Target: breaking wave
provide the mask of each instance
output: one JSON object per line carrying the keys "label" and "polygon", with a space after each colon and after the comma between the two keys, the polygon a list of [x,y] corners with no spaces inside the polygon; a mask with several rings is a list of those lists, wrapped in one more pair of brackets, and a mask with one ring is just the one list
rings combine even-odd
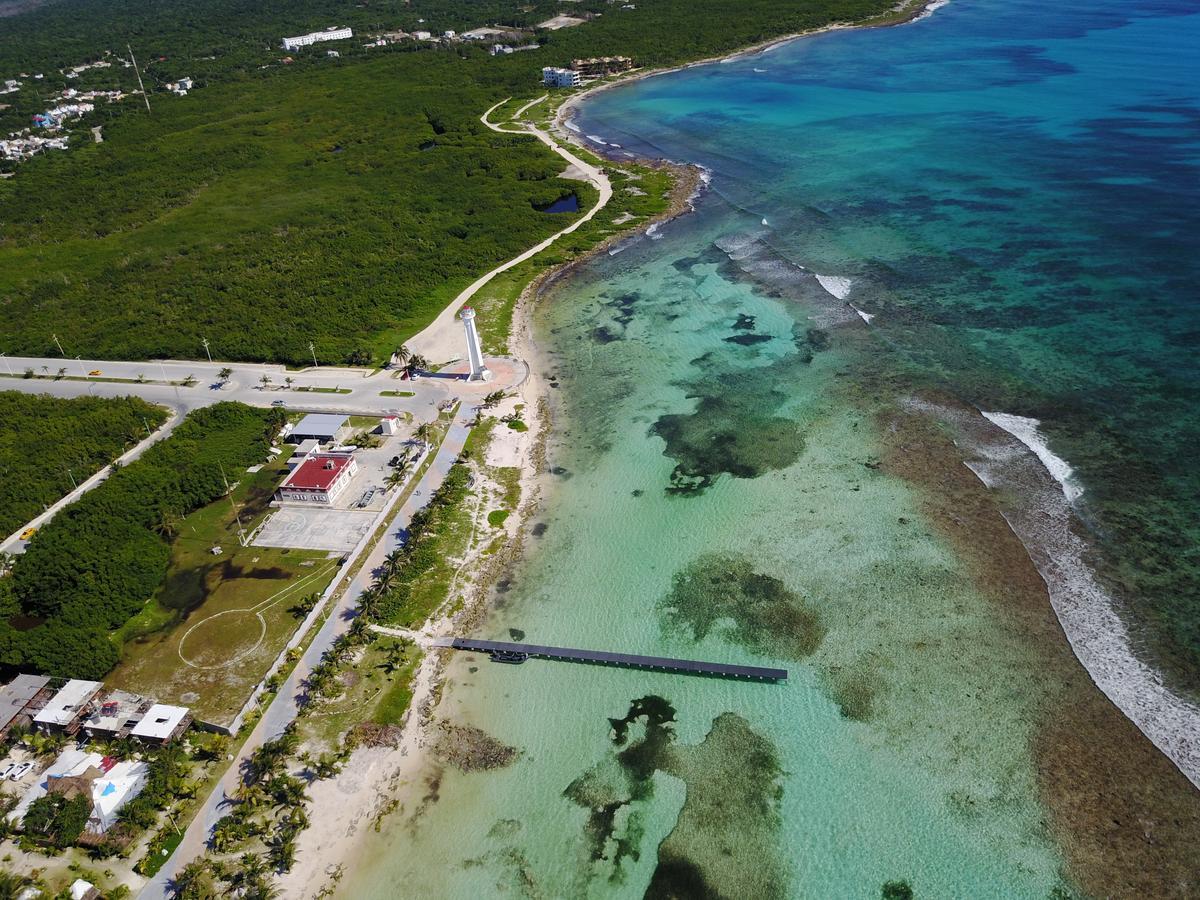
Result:
{"label": "breaking wave", "polygon": [[1102,586],[1087,560],[1091,549],[1077,531],[1070,490],[1082,491],[1073,485],[1070,464],[1050,452],[1033,419],[999,413],[977,414],[925,401],[912,400],[909,407],[936,417],[955,427],[973,456],[966,464],[986,486],[1020,497],[1019,501],[1000,511],[1025,547],[1047,587],[1052,606],[1075,655],[1100,690],[1200,789],[1200,708],[1165,686],[1161,675],[1137,656],[1130,632],[1117,611],[1117,602]]}
{"label": "breaking wave", "polygon": [[1061,487],[1064,495],[1069,502],[1074,502],[1084,491],[1075,480],[1072,467],[1063,459],[1051,451],[1046,440],[1037,427],[1041,424],[1037,419],[1010,414],[983,411],[982,415],[990,421],[1019,440],[1035,454],[1050,474]]}

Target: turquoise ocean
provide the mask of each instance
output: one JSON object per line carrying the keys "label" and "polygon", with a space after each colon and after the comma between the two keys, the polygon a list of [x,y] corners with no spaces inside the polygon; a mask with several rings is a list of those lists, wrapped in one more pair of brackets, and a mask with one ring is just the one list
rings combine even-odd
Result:
{"label": "turquoise ocean", "polygon": [[1200,198],[1200,20],[1194,3],[1100,1],[1084,5],[955,0],[908,26],[822,33],[751,56],[650,78],[589,98],[571,124],[600,150],[701,164],[708,174],[692,213],[615,247],[548,291],[534,315],[557,412],[543,499],[523,560],[499,583],[484,637],[788,667],[786,685],[751,684],[536,662],[514,667],[455,659],[439,711],[520,750],[516,763],[490,772],[431,772],[425,798],[363,839],[362,859],[342,884],[347,896],[724,897],[878,897],[885,881],[907,880],[920,897],[1045,897],[1075,888],[1049,820],[1032,747],[1054,695],[1032,642],[983,595],[976,572],[930,515],[919,485],[895,473],[887,421],[917,415],[948,440],[992,493],[1045,579],[1069,640],[1112,698],[1186,769],[1200,683],[1200,480],[1191,453],[1200,441],[1200,253],[1195,230]]}

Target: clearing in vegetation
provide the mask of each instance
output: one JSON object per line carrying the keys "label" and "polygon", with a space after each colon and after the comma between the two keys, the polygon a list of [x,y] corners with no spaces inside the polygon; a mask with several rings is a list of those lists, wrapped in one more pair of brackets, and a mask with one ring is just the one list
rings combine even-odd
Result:
{"label": "clearing in vegetation", "polygon": [[107,680],[111,685],[191,707],[196,718],[211,724],[228,725],[312,606],[310,597],[323,591],[337,572],[340,554],[240,546],[239,529],[248,533],[267,513],[273,490],[288,470],[279,459],[255,473],[243,473],[233,492],[188,515],[179,525],[165,579],[152,602],[120,629],[123,659]]}

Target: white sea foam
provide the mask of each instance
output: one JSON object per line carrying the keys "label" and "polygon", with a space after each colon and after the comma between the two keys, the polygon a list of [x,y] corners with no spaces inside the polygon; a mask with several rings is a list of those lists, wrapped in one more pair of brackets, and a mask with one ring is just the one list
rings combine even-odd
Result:
{"label": "white sea foam", "polygon": [[[1074,526],[1077,519],[1061,482],[1033,443],[994,419],[998,414],[984,414],[996,427],[985,426],[978,415],[915,399],[908,406],[952,424],[976,455],[967,465],[989,488],[1001,488],[1021,500],[1002,514],[1024,545],[1047,586],[1051,604],[1075,655],[1100,690],[1200,789],[1200,707],[1170,690],[1157,672],[1136,655],[1133,637],[1118,613],[1116,602],[1105,590],[1088,563],[1090,548]],[[1012,416],[1002,419],[1027,436],[1031,427],[1036,435],[1036,420]],[[1071,469],[1066,462],[1053,457],[1059,465]]]}
{"label": "white sea foam", "polygon": [[1063,459],[1052,452],[1038,427],[1041,423],[1037,419],[1010,414],[984,411],[981,415],[1016,438],[1033,452],[1060,486],[1068,502],[1073,502],[1084,492],[1075,479],[1072,467]]}
{"label": "white sea foam", "polygon": [[950,0],[933,0],[933,2],[929,3],[922,12],[911,20],[913,22],[919,21],[930,17],[936,10],[948,5]]}
{"label": "white sea foam", "polygon": [[850,303],[851,308],[862,318],[865,323],[870,324],[875,317],[875,314],[868,313]]}
{"label": "white sea foam", "polygon": [[761,219],[761,223],[764,227],[769,225],[768,219],[764,217]]}
{"label": "white sea foam", "polygon": [[766,69],[758,68],[753,68],[754,73],[758,73],[760,74],[765,73],[768,71]]}
{"label": "white sea foam", "polygon": [[573,120],[568,120],[564,123],[565,127],[577,133],[581,133],[581,129],[575,124]]}
{"label": "white sea foam", "polygon": [[595,143],[607,147],[608,143],[600,137],[595,135],[588,134],[586,137],[589,140]]}
{"label": "white sea foam", "polygon": [[839,300],[843,300],[848,296],[853,283],[851,279],[840,276],[829,276],[814,273],[817,280],[823,288]]}
{"label": "white sea foam", "polygon": [[656,222],[650,225],[645,231],[645,235],[652,240],[658,240],[662,239],[663,235],[659,233],[659,223]]}

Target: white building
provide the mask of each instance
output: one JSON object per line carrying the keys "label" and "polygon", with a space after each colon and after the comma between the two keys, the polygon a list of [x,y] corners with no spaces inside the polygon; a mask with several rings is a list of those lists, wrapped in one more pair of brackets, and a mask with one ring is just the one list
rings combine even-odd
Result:
{"label": "white building", "polygon": [[192,721],[189,708],[155,703],[145,713],[131,731],[132,737],[143,742],[155,744],[166,744],[178,739],[187,729]]}
{"label": "white building", "polygon": [[88,785],[92,802],[92,810],[85,828],[89,833],[102,834],[115,824],[119,810],[140,793],[147,783],[149,768],[148,763],[135,761],[117,762],[98,753],[84,751],[69,746],[28,790],[7,817],[9,822],[16,824],[21,822],[34,801],[49,794],[55,782],[65,778],[73,779],[75,789]]}
{"label": "white building", "polygon": [[558,67],[543,67],[542,72],[543,82],[546,86],[555,87],[571,87],[578,86],[583,82],[580,73],[576,70]]}
{"label": "white building", "polygon": [[293,37],[284,37],[282,44],[284,50],[294,50],[320,42],[347,39],[354,37],[351,28],[330,27],[324,31],[314,32]]}
{"label": "white building", "polygon": [[277,500],[330,505],[346,488],[358,470],[357,462],[351,454],[314,454],[294,469],[281,484],[276,496]]}
{"label": "white building", "polygon": [[35,725],[41,730],[62,731],[73,736],[77,732],[84,719],[93,711],[93,702],[103,688],[102,682],[79,680],[70,680],[46,705],[34,718]]}
{"label": "white building", "polygon": [[417,40],[428,40],[432,38],[431,32],[423,30],[419,30],[412,33],[412,37]]}

